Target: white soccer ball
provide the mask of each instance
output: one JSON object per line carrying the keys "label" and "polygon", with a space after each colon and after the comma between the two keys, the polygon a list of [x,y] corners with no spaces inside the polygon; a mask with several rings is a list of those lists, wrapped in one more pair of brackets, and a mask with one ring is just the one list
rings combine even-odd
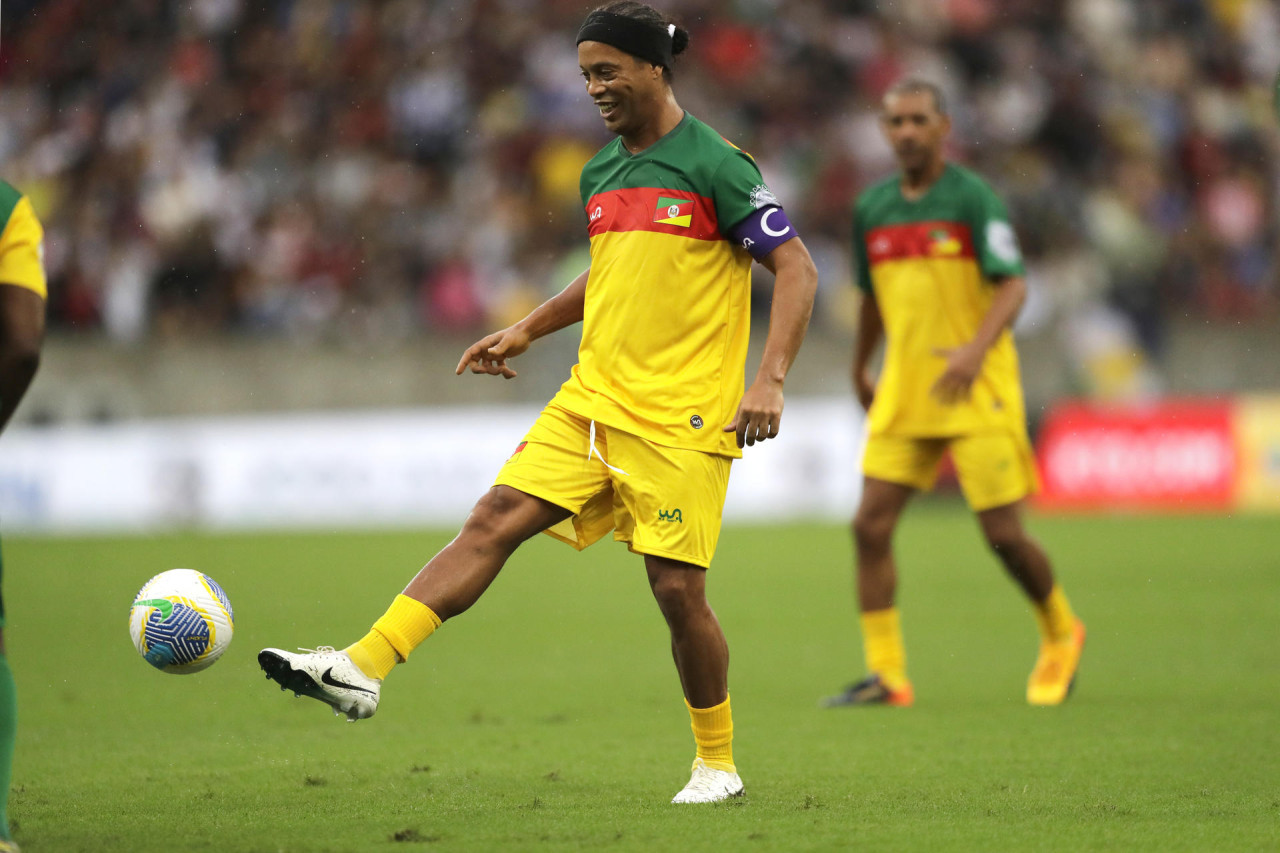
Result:
{"label": "white soccer ball", "polygon": [[179,674],[195,673],[210,666],[225,652],[231,641],[234,627],[234,613],[228,597],[222,588],[209,576],[190,569],[172,569],[154,576],[140,589],[131,606],[129,618],[130,633],[136,649],[149,664],[165,672]]}

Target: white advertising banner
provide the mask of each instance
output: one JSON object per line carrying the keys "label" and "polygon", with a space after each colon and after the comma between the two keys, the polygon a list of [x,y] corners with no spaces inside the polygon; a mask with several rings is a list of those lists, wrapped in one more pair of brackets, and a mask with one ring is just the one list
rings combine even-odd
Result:
{"label": "white advertising banner", "polygon": [[[14,532],[146,532],[170,529],[323,528],[458,524],[491,482],[537,415],[540,408],[511,406],[336,414],[286,415],[12,429],[0,439],[0,526]],[[852,401],[816,399],[788,402],[780,437],[748,449],[731,471],[726,520],[846,519],[851,516],[859,488],[858,462],[862,441],[862,415]]]}

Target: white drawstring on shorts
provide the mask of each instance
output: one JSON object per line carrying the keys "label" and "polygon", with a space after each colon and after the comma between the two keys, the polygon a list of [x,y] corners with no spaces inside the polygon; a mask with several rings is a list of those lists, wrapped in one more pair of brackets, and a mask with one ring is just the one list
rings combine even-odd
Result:
{"label": "white drawstring on shorts", "polygon": [[599,458],[606,468],[623,476],[630,476],[627,472],[608,463],[595,445],[596,429],[596,424],[594,420],[590,421],[588,461],[593,455]]}

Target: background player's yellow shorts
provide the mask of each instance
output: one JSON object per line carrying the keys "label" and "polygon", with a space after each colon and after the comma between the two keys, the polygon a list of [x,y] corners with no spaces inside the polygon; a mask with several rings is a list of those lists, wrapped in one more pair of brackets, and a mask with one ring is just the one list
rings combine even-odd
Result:
{"label": "background player's yellow shorts", "polygon": [[968,504],[976,512],[1014,503],[1038,490],[1039,484],[1034,455],[1027,435],[1010,430],[985,432],[971,435],[938,438],[889,435],[868,436],[863,458],[863,475],[927,491],[933,487],[944,450],[950,449],[962,490]]}
{"label": "background player's yellow shorts", "polygon": [[545,532],[581,550],[613,530],[615,540],[626,542],[633,552],[670,558],[708,568],[717,545],[731,461],[729,457],[659,445],[638,436],[585,419],[557,406],[547,406],[499,473],[494,485],[506,485],[570,510],[575,515]]}

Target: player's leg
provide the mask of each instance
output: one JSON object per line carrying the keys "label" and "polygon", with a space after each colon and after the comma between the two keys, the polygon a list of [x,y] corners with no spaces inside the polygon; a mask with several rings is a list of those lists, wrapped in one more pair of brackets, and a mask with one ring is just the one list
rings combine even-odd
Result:
{"label": "player's leg", "polygon": [[379,700],[381,680],[446,620],[468,609],[485,591],[519,544],[569,516],[571,511],[504,485],[492,487],[476,504],[457,537],[425,565],[362,639],[342,650],[323,647],[301,654],[268,648],[258,654],[260,667],[283,688],[324,702],[353,721],[374,715]]}
{"label": "player's leg", "polygon": [[1073,687],[1085,638],[1085,627],[1075,614],[1061,586],[1056,582],[1049,557],[1036,540],[1030,536],[1022,522],[1019,502],[979,511],[977,515],[986,540],[1009,574],[1030,599],[1040,635],[1040,649],[1027,688],[1027,702],[1038,705],[1056,705],[1065,700]]}
{"label": "player's leg", "polygon": [[714,802],[743,794],[743,786],[734,764],[732,750],[733,727],[727,681],[729,657],[728,646],[718,621],[705,596],[706,571],[699,566],[663,557],[645,555],[645,564],[652,592],[669,627],[672,653],[690,715],[696,748],[693,774],[687,786],[672,800],[676,803]]}
{"label": "player's leg", "polygon": [[905,507],[917,491],[931,488],[945,444],[942,440],[882,436],[869,436],[862,461],[864,476],[862,496],[852,524],[861,630],[867,676],[824,702],[828,707],[886,704],[903,707],[913,704],[913,687],[907,677],[905,651],[896,601],[897,568],[892,549],[893,537]]}
{"label": "player's leg", "polygon": [[976,515],[986,542],[1009,574],[1032,602],[1041,602],[1047,600],[1054,586],[1054,576],[1048,555],[1035,539],[1029,535],[1021,521],[1020,501],[979,511]]}
{"label": "player's leg", "polygon": [[892,549],[892,540],[903,511],[916,490],[911,487],[867,476],[864,480],[862,497],[852,525],[855,548],[856,583],[860,612],[859,618],[867,676],[848,686],[842,693],[824,700],[827,707],[885,704],[904,707],[913,704],[913,690],[906,673],[906,658],[899,613],[896,606],[897,568]]}
{"label": "player's leg", "polygon": [[377,707],[382,679],[446,620],[467,610],[484,592],[520,543],[580,512],[590,521],[575,518],[572,532],[580,539],[573,544],[584,547],[612,526],[610,517],[599,517],[598,504],[608,504],[608,473],[603,464],[586,458],[589,423],[549,405],[499,473],[497,482],[476,504],[457,537],[422,568],[362,639],[340,651],[325,647],[303,655],[270,648],[259,653],[259,665],[283,688],[323,701],[352,720],[371,716]]}
{"label": "player's leg", "polygon": [[852,530],[855,548],[857,593],[861,612],[865,613],[881,611],[895,606],[897,583],[897,568],[892,549],[893,537],[905,507],[916,491],[913,487],[870,477],[865,477],[861,499],[852,524]]}
{"label": "player's leg", "polygon": [[689,783],[673,798],[673,803],[715,802],[742,794],[743,786],[731,754],[733,730],[727,681],[729,650],[720,626],[706,599],[706,575],[717,546],[732,459],[719,455],[662,446],[621,431],[606,429],[607,455],[616,470],[612,481],[618,501],[614,508],[617,538],[628,543],[633,551],[643,555],[652,593],[669,627],[671,648],[694,732],[696,754]]}
{"label": "player's leg", "polygon": [[1037,488],[1034,458],[1028,440],[1020,433],[997,432],[965,437],[954,442],[951,450],[966,499],[974,510],[986,541],[1005,569],[1031,602],[1041,637],[1039,658],[1028,683],[1027,698],[1033,704],[1059,704],[1070,693],[1086,634],[1056,579],[1048,554],[1027,531],[1022,518],[1023,499]]}

